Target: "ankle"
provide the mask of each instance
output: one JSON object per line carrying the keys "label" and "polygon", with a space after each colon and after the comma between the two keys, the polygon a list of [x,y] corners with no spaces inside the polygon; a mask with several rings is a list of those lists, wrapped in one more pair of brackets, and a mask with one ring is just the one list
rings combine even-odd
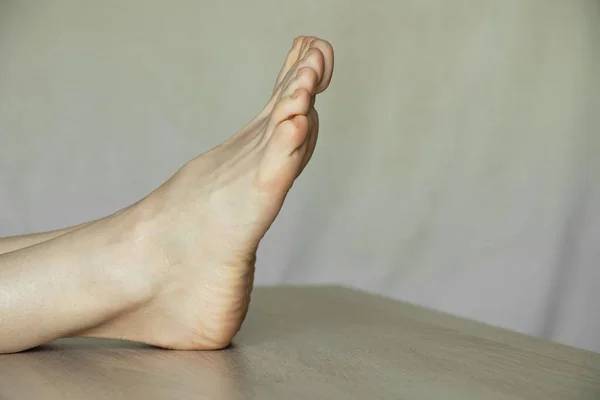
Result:
{"label": "ankle", "polygon": [[85,228],[92,235],[100,235],[106,238],[106,251],[110,255],[111,265],[107,265],[105,270],[107,275],[106,279],[113,284],[122,295],[124,309],[134,309],[142,306],[152,299],[158,290],[159,281],[158,272],[154,268],[154,263],[147,262],[152,256],[152,248],[148,240],[150,230],[148,221],[144,220],[142,215],[137,209],[137,205],[133,205],[97,222]]}

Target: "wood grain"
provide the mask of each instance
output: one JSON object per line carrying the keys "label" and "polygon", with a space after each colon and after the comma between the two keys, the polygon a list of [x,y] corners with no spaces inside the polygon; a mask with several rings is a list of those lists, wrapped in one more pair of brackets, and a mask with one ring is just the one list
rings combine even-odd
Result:
{"label": "wood grain", "polygon": [[0,356],[0,399],[252,399],[596,399],[600,398],[600,355],[496,328],[342,287],[279,287],[256,289],[247,321],[229,349],[213,352],[187,352],[167,351],[128,342],[90,339],[65,339],[19,354]]}

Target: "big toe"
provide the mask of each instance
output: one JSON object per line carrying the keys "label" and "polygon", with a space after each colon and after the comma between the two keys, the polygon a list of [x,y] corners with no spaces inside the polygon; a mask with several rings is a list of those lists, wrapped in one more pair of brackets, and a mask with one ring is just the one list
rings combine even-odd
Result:
{"label": "big toe", "polygon": [[304,158],[309,141],[309,121],[307,115],[299,114],[279,124],[269,142],[268,147],[259,169],[259,181],[263,188],[270,192],[275,191],[283,195],[290,189],[299,172],[303,166]]}

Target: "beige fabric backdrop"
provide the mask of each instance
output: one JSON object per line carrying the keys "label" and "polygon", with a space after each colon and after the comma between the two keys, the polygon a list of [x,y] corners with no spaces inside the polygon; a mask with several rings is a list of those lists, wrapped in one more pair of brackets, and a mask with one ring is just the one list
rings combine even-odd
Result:
{"label": "beige fabric backdrop", "polygon": [[336,71],[331,89],[317,102],[322,118],[320,141],[314,159],[296,185],[282,213],[260,248],[257,284],[339,282],[505,327],[600,351],[600,250],[599,74],[600,4],[595,1],[558,0],[352,1],[347,0],[267,1],[33,1],[0,1],[0,236],[57,228],[108,214],[140,198],[173,173],[184,161],[222,141],[249,120],[265,102],[283,58],[296,34],[313,34],[329,39],[336,47]]}

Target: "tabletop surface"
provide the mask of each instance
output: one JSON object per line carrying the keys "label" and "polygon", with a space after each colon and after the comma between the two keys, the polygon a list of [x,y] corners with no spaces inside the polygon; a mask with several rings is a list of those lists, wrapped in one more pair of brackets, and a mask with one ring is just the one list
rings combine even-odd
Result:
{"label": "tabletop surface", "polygon": [[600,354],[590,352],[508,331],[374,295],[336,286],[259,288],[255,290],[247,319],[231,347],[221,351],[197,352],[169,351],[123,341],[91,339],[65,339],[18,354],[0,356],[0,399],[183,399],[426,399],[600,399]]}

